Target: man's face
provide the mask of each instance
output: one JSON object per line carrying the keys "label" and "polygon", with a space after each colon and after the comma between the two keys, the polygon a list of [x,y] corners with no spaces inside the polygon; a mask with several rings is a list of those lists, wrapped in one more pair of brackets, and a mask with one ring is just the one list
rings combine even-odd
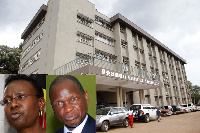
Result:
{"label": "man's face", "polygon": [[33,86],[30,82],[23,80],[17,80],[13,81],[7,85],[4,95],[4,101],[8,101],[10,98],[12,102],[5,105],[5,114],[10,125],[16,129],[18,130],[29,127],[35,124],[35,122],[39,121],[39,115],[38,117],[39,112],[40,104],[39,100],[36,95],[36,92]]}
{"label": "man's face", "polygon": [[52,106],[55,113],[58,119],[62,122],[68,127],[72,127],[82,122],[84,119],[86,115],[88,107],[87,108],[87,104],[89,104],[89,99],[87,94],[86,91],[84,96],[83,94],[78,87],[72,80],[66,79],[66,80],[57,85],[54,85],[51,90],[51,96]]}

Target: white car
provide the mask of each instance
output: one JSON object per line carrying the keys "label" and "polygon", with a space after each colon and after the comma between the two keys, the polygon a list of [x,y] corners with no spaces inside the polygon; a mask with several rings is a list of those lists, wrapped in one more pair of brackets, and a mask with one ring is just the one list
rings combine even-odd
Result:
{"label": "white car", "polygon": [[184,111],[188,113],[192,111],[192,108],[190,106],[189,108],[187,104],[181,104],[180,106],[184,108],[182,109],[186,110]]}
{"label": "white car", "polygon": [[196,106],[197,111],[200,111],[200,106]]}
{"label": "white car", "polygon": [[191,108],[193,112],[196,111],[196,106],[192,104],[194,103],[189,103],[188,106],[189,107]]}
{"label": "white car", "polygon": [[133,110],[135,114],[134,119],[139,119],[139,120],[141,119],[145,122],[147,123],[147,121],[148,123],[150,118],[156,119],[157,118],[156,113],[157,109],[151,105],[149,104],[133,104],[130,106],[130,110]]}

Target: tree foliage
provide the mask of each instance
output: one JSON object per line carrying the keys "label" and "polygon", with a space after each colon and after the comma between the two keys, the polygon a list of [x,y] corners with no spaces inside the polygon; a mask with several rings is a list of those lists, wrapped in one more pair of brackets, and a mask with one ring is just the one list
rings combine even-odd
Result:
{"label": "tree foliage", "polygon": [[193,103],[198,103],[200,99],[200,86],[196,85],[193,86],[191,82],[189,81],[188,81],[190,92]]}
{"label": "tree foliage", "polygon": [[20,58],[21,54],[21,49],[17,48],[11,48],[7,46],[4,45],[0,45],[0,74],[17,74],[19,69]]}

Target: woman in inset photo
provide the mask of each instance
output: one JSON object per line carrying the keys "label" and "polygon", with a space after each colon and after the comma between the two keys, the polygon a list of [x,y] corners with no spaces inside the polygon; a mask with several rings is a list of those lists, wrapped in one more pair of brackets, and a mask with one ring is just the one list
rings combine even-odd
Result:
{"label": "woman in inset photo", "polygon": [[5,81],[5,88],[2,103],[3,106],[4,104],[4,109],[7,120],[9,125],[15,129],[16,129],[18,133],[45,133],[46,131],[41,125],[40,120],[41,112],[44,110],[45,106],[45,102],[43,90],[40,86],[36,80],[34,80],[32,75],[26,76],[28,75],[10,75]]}

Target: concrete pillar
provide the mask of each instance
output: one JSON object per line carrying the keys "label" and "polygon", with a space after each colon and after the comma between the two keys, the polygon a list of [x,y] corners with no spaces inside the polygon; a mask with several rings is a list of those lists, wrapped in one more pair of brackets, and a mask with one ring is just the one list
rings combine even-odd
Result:
{"label": "concrete pillar", "polygon": [[136,104],[140,104],[140,102],[139,91],[135,91],[137,92],[133,92],[133,103]]}
{"label": "concrete pillar", "polygon": [[115,22],[114,28],[113,26],[114,30],[113,33],[114,31],[114,36],[116,40],[115,41],[115,55],[117,55],[117,61],[122,62],[123,59],[122,54],[121,39],[120,33],[121,35],[120,28],[120,24],[118,21],[116,24]]}
{"label": "concrete pillar", "polygon": [[124,107],[127,107],[126,100],[126,91],[124,91],[124,100],[125,104]]}
{"label": "concrete pillar", "polygon": [[119,87],[120,97],[120,107],[123,107],[123,92],[121,87]]}
{"label": "concrete pillar", "polygon": [[144,90],[139,90],[140,99],[140,103],[143,104],[144,104],[144,99],[145,101],[144,97],[145,99],[144,94]]}
{"label": "concrete pillar", "polygon": [[117,107],[120,107],[120,90],[119,92],[120,87],[118,86],[116,86],[116,93],[117,103]]}

